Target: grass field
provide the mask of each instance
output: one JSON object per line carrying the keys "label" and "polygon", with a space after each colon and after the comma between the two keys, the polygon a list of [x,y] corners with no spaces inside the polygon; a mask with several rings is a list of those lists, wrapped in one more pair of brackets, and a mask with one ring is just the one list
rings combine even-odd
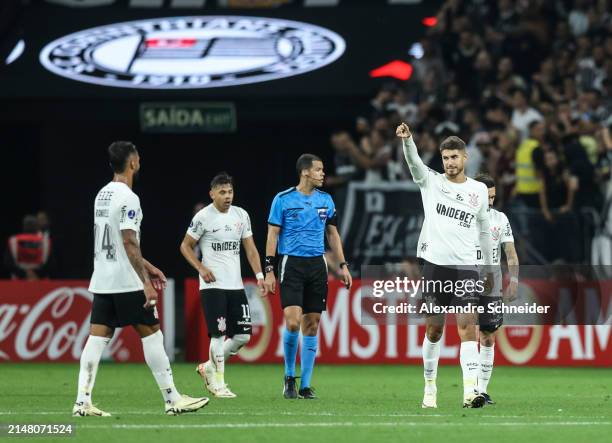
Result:
{"label": "grass field", "polygon": [[[123,365],[103,363],[100,368],[94,393],[94,402],[114,417],[73,419],[70,414],[75,395],[78,366],[71,364],[4,364],[0,365],[0,423],[76,423],[75,438],[39,438],[38,441],[128,442],[137,441],[200,442],[359,442],[432,441],[461,442],[479,440],[496,442],[609,442],[612,434],[612,369],[495,368],[489,391],[499,404],[481,409],[461,409],[461,376],[459,366],[441,367],[438,378],[438,410],[424,410],[420,408],[422,388],[422,368],[415,366],[318,366],[312,381],[320,398],[315,401],[296,400],[290,401],[282,399],[282,366],[229,365],[225,377],[239,397],[235,399],[212,400],[208,406],[197,413],[174,417],[163,416],[163,403],[152,376],[145,365]],[[203,391],[193,364],[174,364],[176,386],[184,393],[195,395]]]}

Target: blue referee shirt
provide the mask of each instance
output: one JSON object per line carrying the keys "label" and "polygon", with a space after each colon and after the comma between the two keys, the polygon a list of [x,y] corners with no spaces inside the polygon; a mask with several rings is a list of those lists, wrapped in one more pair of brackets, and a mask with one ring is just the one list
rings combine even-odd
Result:
{"label": "blue referee shirt", "polygon": [[278,253],[282,255],[305,257],[315,257],[324,255],[324,236],[326,224],[336,224],[336,210],[331,196],[325,192],[316,189],[309,195],[303,194],[293,187],[276,195],[272,203],[268,223],[281,228],[279,236]]}

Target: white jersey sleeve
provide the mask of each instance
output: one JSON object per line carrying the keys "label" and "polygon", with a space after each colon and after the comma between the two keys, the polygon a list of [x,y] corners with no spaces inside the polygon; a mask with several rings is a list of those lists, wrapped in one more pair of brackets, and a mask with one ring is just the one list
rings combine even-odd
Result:
{"label": "white jersey sleeve", "polygon": [[500,213],[500,214],[502,218],[502,222],[501,243],[505,243],[510,242],[514,243],[514,239],[512,230],[511,226],[507,217],[504,213]]}
{"label": "white jersey sleeve", "polygon": [[407,138],[402,139],[403,152],[414,182],[421,187],[426,186],[431,171],[423,162],[418,153],[418,150],[412,136]]}
{"label": "white jersey sleeve", "polygon": [[119,228],[121,230],[132,230],[139,233],[139,223],[141,210],[139,197],[133,192],[125,195],[120,209]]}
{"label": "white jersey sleeve", "polygon": [[199,241],[205,232],[204,224],[205,220],[205,212],[199,211],[193,218],[188,228],[186,233],[195,240]]}
{"label": "white jersey sleeve", "polygon": [[248,214],[245,210],[240,209],[241,214],[244,216],[245,221],[243,227],[241,238],[244,239],[248,238],[253,236],[250,218]]}

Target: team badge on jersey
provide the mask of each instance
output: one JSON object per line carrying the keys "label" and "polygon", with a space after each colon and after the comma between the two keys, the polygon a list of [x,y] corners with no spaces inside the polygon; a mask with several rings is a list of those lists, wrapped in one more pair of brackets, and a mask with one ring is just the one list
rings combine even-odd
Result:
{"label": "team badge on jersey", "polygon": [[491,232],[492,238],[494,241],[499,241],[499,240],[501,236],[501,231],[500,227],[496,226],[495,226],[491,228]]}
{"label": "team badge on jersey", "polygon": [[327,218],[327,208],[318,208],[317,210],[319,217],[321,221],[325,221]]}
{"label": "team badge on jersey", "polygon": [[469,200],[469,204],[474,207],[477,207],[479,203],[479,201],[478,194],[474,193],[470,193],[469,195],[468,193]]}
{"label": "team badge on jersey", "polygon": [[226,330],[226,319],[223,317],[219,317],[218,319],[217,317],[218,328],[219,332],[225,332]]}

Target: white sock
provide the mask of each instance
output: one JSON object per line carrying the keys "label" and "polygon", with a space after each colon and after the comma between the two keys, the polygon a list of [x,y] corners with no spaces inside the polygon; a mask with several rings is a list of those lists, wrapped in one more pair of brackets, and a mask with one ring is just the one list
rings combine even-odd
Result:
{"label": "white sock", "polygon": [[156,381],[166,403],[174,403],[182,398],[176,389],[173,380],[172,372],[169,360],[164,348],[163,341],[163,335],[161,331],[157,332],[142,339],[143,348],[145,360],[151,371]]}
{"label": "white sock", "polygon": [[424,373],[425,383],[425,388],[428,393],[435,393],[436,389],[435,381],[437,376],[437,371],[441,344],[439,339],[438,342],[431,342],[425,334],[422,348],[423,356]]}
{"label": "white sock", "polygon": [[478,342],[474,341],[465,341],[461,343],[460,352],[460,361],[463,373],[464,395],[472,393],[477,389],[478,384],[478,374],[480,365],[479,363]]}
{"label": "white sock", "polygon": [[225,364],[224,345],[224,336],[218,337],[211,337],[210,341],[209,352],[209,358],[215,370],[215,376],[214,380],[216,385],[221,387],[224,383],[224,368]]}
{"label": "white sock", "polygon": [[106,345],[110,342],[110,338],[95,336],[90,335],[83,349],[80,360],[80,369],[78,382],[77,403],[92,404],[91,396],[95,381],[100,359]]}
{"label": "white sock", "polygon": [[250,334],[237,334],[230,338],[225,340],[223,344],[224,356],[226,361],[232,356],[236,355],[240,349],[248,343],[250,339]]}
{"label": "white sock", "polygon": [[482,393],[486,393],[487,389],[492,373],[494,361],[494,345],[490,347],[484,346],[481,343],[480,348],[480,366],[478,376],[478,381],[479,391]]}

